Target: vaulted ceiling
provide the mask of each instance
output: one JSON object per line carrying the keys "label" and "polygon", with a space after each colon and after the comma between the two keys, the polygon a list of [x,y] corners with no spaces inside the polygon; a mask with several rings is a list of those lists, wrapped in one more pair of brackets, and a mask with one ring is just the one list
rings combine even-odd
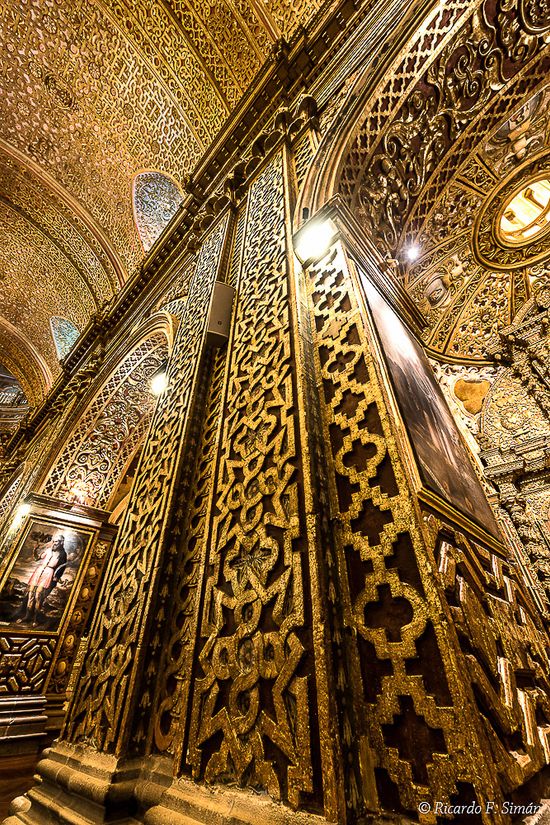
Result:
{"label": "vaulted ceiling", "polygon": [[394,268],[427,320],[424,342],[431,353],[447,361],[476,363],[489,359],[499,344],[499,333],[529,299],[539,278],[550,278],[550,231],[537,232],[521,241],[506,239],[498,228],[514,197],[534,182],[550,179],[550,86],[550,4],[520,0],[475,0],[469,4],[451,0],[433,7],[429,24],[418,28],[405,51],[399,53],[369,98],[360,128],[353,134],[341,168],[340,193]]}
{"label": "vaulted ceiling", "polygon": [[0,6],[0,357],[21,381],[29,397],[35,404],[60,369],[48,322],[53,315],[68,319],[82,330],[91,314],[113,296],[144,256],[132,210],[132,181],[138,172],[151,169],[166,173],[180,181],[189,174],[254,77],[279,37],[288,37],[317,10],[321,0],[251,0],[5,0]]}

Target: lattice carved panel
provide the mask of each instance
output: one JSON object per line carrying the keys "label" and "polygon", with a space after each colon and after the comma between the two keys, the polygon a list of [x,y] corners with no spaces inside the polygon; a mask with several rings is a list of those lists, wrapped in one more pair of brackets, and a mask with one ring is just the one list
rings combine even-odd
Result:
{"label": "lattice carved panel", "polygon": [[[335,249],[330,257],[310,271],[311,300],[327,450],[337,556],[335,597],[353,634],[341,639],[341,661],[347,661],[355,711],[353,718],[349,702],[339,710],[346,749],[346,800],[353,818],[378,808],[417,813],[420,802],[448,801],[502,798],[489,765],[489,745],[485,736],[474,731],[465,708],[473,708],[472,695],[460,675],[463,667],[446,615],[442,589],[435,584],[430,550],[408,485],[399,448],[394,439],[386,401],[379,382],[377,365],[352,276],[342,253]],[[420,822],[436,822],[433,813],[420,814]],[[344,734],[353,727],[353,738]]]}
{"label": "lattice carved panel", "polygon": [[170,533],[173,537],[166,554],[163,572],[163,584],[159,589],[154,638],[150,648],[146,673],[145,695],[152,698],[141,703],[134,739],[138,743],[145,738],[147,727],[155,750],[172,754],[177,765],[181,762],[186,736],[186,721],[190,694],[192,665],[204,568],[210,499],[215,463],[215,453],[223,399],[223,384],[226,362],[226,352],[218,349],[206,364],[203,377],[205,399],[203,405],[199,396],[196,414],[196,432],[189,445],[190,453],[184,480],[180,483]]}
{"label": "lattice carved panel", "polygon": [[203,243],[197,258],[182,321],[176,334],[173,351],[167,369],[168,389],[159,399],[151,425],[149,436],[143,449],[130,496],[130,502],[113,549],[103,588],[104,608],[95,618],[91,631],[87,654],[73,697],[62,736],[74,742],[87,742],[104,751],[110,752],[120,750],[131,734],[128,718],[141,687],[134,682],[143,654],[147,622],[153,610],[160,559],[167,540],[168,513],[173,501],[173,490],[178,478],[183,448],[191,426],[193,398],[205,336],[205,325],[212,289],[217,273],[227,220],[222,220]]}
{"label": "lattice carved panel", "polygon": [[85,503],[102,507],[106,505],[126,465],[147,431],[155,400],[150,391],[149,385],[151,377],[166,359],[168,351],[166,337],[158,332],[146,339],[127,356],[109,378],[76,425],[54,465],[44,486],[43,493],[70,500],[75,495]]}
{"label": "lattice carved panel", "polygon": [[23,636],[11,635],[0,635],[0,695],[14,695],[37,694],[43,692],[44,686],[56,643],[56,638]]}
{"label": "lattice carved panel", "polygon": [[307,797],[314,789],[310,736],[316,735],[312,715],[312,637],[306,623],[304,589],[307,585],[307,530],[300,517],[301,463],[296,417],[297,398],[294,386],[289,286],[285,257],[285,222],[282,159],[278,154],[252,185],[234,319],[234,336],[229,357],[224,423],[208,545],[204,605],[200,618],[187,763],[195,778],[213,782],[235,782],[267,790],[274,797],[296,806],[315,802]]}
{"label": "lattice carved panel", "polygon": [[459,536],[457,542],[440,541],[436,550],[436,561],[464,658],[476,705],[490,743],[492,763],[499,767],[505,791],[518,786],[548,762],[550,754],[550,662],[548,656],[548,635],[515,566]]}

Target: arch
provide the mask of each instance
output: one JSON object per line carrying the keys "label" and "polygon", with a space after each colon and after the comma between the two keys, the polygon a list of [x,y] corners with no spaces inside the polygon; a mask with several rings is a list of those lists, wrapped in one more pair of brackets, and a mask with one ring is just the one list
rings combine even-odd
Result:
{"label": "arch", "polygon": [[0,358],[5,367],[13,374],[20,384],[30,405],[35,407],[43,400],[53,383],[52,374],[45,360],[28,338],[24,335],[6,319],[0,316]]}
{"label": "arch", "polygon": [[168,357],[173,342],[174,326],[168,313],[157,313],[145,324],[137,328],[127,341],[123,341],[109,356],[96,382],[95,392],[64,440],[63,445],[51,467],[42,488],[43,493],[66,500],[106,508],[145,436],[156,401],[149,388],[150,379]]}
{"label": "arch", "polygon": [[[342,207],[361,229],[379,263],[402,285],[424,319],[423,344],[434,356],[467,363],[487,363],[499,341],[499,331],[509,323],[531,292],[524,269],[546,259],[548,249],[546,233],[515,246],[493,241],[493,219],[520,188],[529,169],[531,182],[550,175],[550,145],[540,152],[536,126],[548,108],[550,93],[546,67],[550,52],[547,35],[532,33],[519,14],[517,36],[527,44],[510,61],[508,52],[514,48],[503,36],[504,18],[500,18],[490,0],[477,0],[467,10],[432,8],[398,53],[394,51],[373,73],[363,69],[349,90],[331,127],[323,135],[296,205],[295,228],[331,203]],[[475,87],[456,77],[453,69],[467,52],[479,68]],[[511,123],[523,123],[523,143],[511,138]],[[480,40],[471,34],[478,27]],[[483,48],[493,56],[485,60]]]}
{"label": "arch", "polygon": [[[364,69],[349,89],[332,128],[325,131],[296,207],[296,229],[305,214],[313,215],[336,194],[355,209],[359,185],[365,186],[365,199],[372,218],[367,229],[393,251],[399,246],[420,198],[433,184],[437,172],[437,185],[443,187],[447,175],[451,175],[458,159],[462,162],[469,147],[469,135],[481,139],[480,130],[471,128],[478,121],[486,132],[495,127],[507,110],[512,111],[518,100],[510,90],[517,78],[524,99],[545,79],[542,52],[549,49],[539,39],[545,32],[534,34],[519,14],[517,37],[525,40],[525,48],[508,61],[507,46],[499,42],[505,21],[499,17],[489,0],[478,0],[466,10],[462,5],[447,9],[434,5],[403,42],[397,43],[374,73]],[[480,73],[474,90],[465,82],[454,85],[454,76],[450,68],[468,47],[480,62]],[[478,23],[496,61],[499,52],[499,75],[490,60],[484,63],[481,42],[472,37],[471,31]],[[384,232],[378,224],[389,211],[390,217]],[[484,114],[498,101],[488,119]],[[463,144],[457,154],[457,143]],[[438,47],[445,39],[445,48]]]}
{"label": "arch", "polygon": [[146,170],[138,173],[134,178],[132,188],[133,211],[135,222],[144,251],[148,252],[169,223],[178,210],[183,200],[183,195],[180,187],[172,177],[165,173],[154,170]]}
{"label": "arch", "polygon": [[50,326],[58,358],[61,361],[70,353],[80,334],[78,328],[70,321],[59,316],[52,316],[50,320]]}

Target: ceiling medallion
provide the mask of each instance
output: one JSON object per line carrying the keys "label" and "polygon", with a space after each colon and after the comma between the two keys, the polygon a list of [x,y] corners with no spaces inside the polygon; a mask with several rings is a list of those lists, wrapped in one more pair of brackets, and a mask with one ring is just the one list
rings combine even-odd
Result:
{"label": "ceiling medallion", "polygon": [[538,180],[531,180],[510,198],[501,211],[500,215],[497,219],[496,230],[499,241],[505,245],[516,246],[530,244],[536,238],[550,229],[550,179],[545,176]]}
{"label": "ceiling medallion", "polygon": [[508,175],[489,195],[482,207],[473,227],[473,248],[476,259],[486,267],[501,270],[510,270],[550,258],[550,151],[546,151],[528,160]]}

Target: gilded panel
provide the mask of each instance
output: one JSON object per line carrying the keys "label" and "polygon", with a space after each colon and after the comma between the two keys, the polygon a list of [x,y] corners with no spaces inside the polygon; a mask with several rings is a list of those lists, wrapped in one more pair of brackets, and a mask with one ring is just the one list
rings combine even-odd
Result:
{"label": "gilded panel", "polygon": [[307,531],[300,514],[302,474],[296,417],[297,396],[294,384],[289,284],[286,268],[284,191],[282,157],[277,154],[251,186],[229,364],[222,439],[213,502],[211,531],[207,545],[205,590],[194,669],[193,701],[187,761],[195,778],[213,782],[233,782],[267,790],[274,798],[287,801],[293,806],[320,806],[319,790],[313,798],[312,737],[317,736],[312,708],[312,637],[307,624],[304,590],[307,586]]}
{"label": "gilded panel", "polygon": [[12,695],[39,694],[43,692],[56,641],[56,639],[45,636],[37,637],[30,636],[4,635],[0,636],[0,696]]}
{"label": "gilded panel", "polygon": [[[349,704],[340,708],[342,730],[354,725],[346,771],[348,805],[356,816],[380,808],[408,814],[419,811],[420,822],[436,823],[435,802],[462,804],[477,800],[484,810],[486,800],[498,800],[547,761],[550,690],[545,636],[538,614],[514,568],[496,554],[459,537],[452,540],[420,529],[420,518],[409,492],[401,448],[394,439],[387,403],[379,378],[379,366],[344,256],[336,248],[326,260],[309,271],[325,432],[329,461],[338,564],[337,595],[347,624],[357,631],[346,644],[357,717],[351,722]],[[502,765],[504,780],[499,788],[489,764]],[[362,747],[362,758],[354,762],[352,750]],[[433,551],[440,579],[433,581]],[[490,821],[504,821],[497,812]]]}
{"label": "gilded panel", "polygon": [[168,515],[173,502],[174,490],[179,474],[183,448],[191,428],[193,399],[205,336],[205,323],[227,224],[226,219],[218,223],[201,246],[190,283],[188,300],[174,342],[173,351],[167,367],[168,388],[158,400],[147,440],[142,451],[126,512],[115,543],[104,583],[104,609],[96,615],[90,634],[88,650],[62,735],[74,742],[86,742],[105,752],[120,752],[131,733],[128,719],[140,689],[135,682],[144,651],[144,633],[153,609],[160,562],[167,540]]}

